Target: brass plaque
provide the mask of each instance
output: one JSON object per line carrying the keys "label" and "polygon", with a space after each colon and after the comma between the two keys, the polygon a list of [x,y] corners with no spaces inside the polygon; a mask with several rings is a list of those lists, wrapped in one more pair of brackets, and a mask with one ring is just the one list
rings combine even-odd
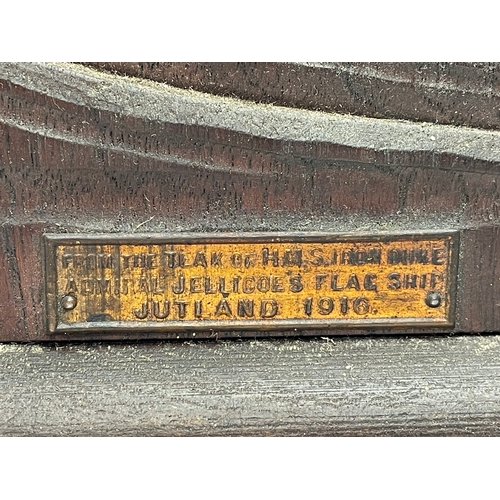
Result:
{"label": "brass plaque", "polygon": [[341,235],[276,233],[251,234],[128,235],[45,235],[46,299],[49,332],[128,330],[139,331],[259,330],[329,328],[354,328],[452,326],[458,238],[456,234]]}

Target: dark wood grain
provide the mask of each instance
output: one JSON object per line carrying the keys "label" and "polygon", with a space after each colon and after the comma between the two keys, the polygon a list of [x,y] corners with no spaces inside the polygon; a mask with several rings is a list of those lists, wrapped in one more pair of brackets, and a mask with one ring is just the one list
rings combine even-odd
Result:
{"label": "dark wood grain", "polygon": [[7,234],[10,228],[4,225],[2,227],[2,236],[0,239],[0,324],[1,329],[4,333],[4,340],[27,340],[25,320],[24,315],[18,313],[23,306],[23,298],[21,294],[21,280],[14,250],[11,245]]}
{"label": "dark wood grain", "polygon": [[0,372],[9,375],[0,378],[0,435],[65,436],[211,436],[249,435],[270,436],[359,436],[408,436],[443,435],[494,436],[500,435],[500,338],[496,336],[336,339],[311,341],[258,341],[203,343],[100,344],[55,346],[25,345],[0,345]]}
{"label": "dark wood grain", "polygon": [[94,67],[119,74],[154,80],[182,88],[190,88],[216,95],[236,97],[253,101],[302,108],[383,118],[392,118],[495,129],[500,129],[500,63],[424,63],[252,63],[248,62],[212,63],[122,63],[102,62],[88,64]]}
{"label": "dark wood grain", "polygon": [[[301,65],[266,63],[161,64],[137,63],[99,63],[90,68],[77,64],[5,64],[0,65],[0,340],[21,342],[0,345],[0,434],[6,436],[149,436],[153,435],[400,436],[443,435],[492,436],[500,435],[500,336],[473,332],[500,332],[500,268],[498,264],[500,205],[499,64],[435,63]],[[143,341],[159,334],[141,334],[142,340],[128,344],[134,333],[47,336],[45,325],[42,244],[43,233],[133,233],[139,231],[149,233],[189,232],[308,231],[339,232],[458,231],[460,239],[455,326],[446,330],[415,329],[402,336],[397,330],[298,332],[318,337],[298,340],[295,332],[279,332],[287,339],[265,340],[266,332],[250,332],[254,340],[179,342]],[[339,337],[320,338],[335,332]],[[80,344],[64,341],[89,340]]]}
{"label": "dark wood grain", "polygon": [[[146,232],[184,232],[309,231],[340,232],[459,231],[461,236],[455,326],[435,333],[500,331],[500,318],[495,301],[500,274],[495,258],[498,236],[500,194],[498,184],[500,157],[500,132],[462,127],[351,116],[258,104],[178,89],[159,83],[108,74],[76,64],[7,64],[0,65],[0,199],[4,264],[0,269],[0,281],[7,285],[0,293],[0,307],[8,310],[0,336],[1,340],[64,340],[66,335],[47,337],[43,311],[43,273],[41,267],[41,235],[45,232],[121,233]],[[109,339],[130,338],[134,334],[106,333]],[[392,333],[429,333],[426,329],[400,330]],[[74,340],[87,338],[82,334],[74,334]],[[151,332],[140,337],[159,337]]]}

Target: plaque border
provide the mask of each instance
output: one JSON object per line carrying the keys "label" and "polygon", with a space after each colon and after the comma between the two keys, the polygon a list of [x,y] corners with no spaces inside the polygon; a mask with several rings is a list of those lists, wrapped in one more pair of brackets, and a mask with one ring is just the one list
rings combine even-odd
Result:
{"label": "plaque border", "polygon": [[[182,332],[191,331],[213,333],[220,331],[245,331],[312,330],[363,329],[375,333],[374,329],[385,328],[433,328],[444,327],[449,328],[454,326],[457,295],[458,264],[460,232],[456,231],[407,231],[374,233],[370,232],[239,232],[201,233],[197,232],[145,233],[45,233],[42,238],[42,258],[44,263],[45,279],[44,305],[47,331],[51,334],[78,332],[98,333],[103,332],[127,333],[154,332]],[[404,240],[421,241],[439,237],[450,238],[450,255],[448,269],[449,276],[448,291],[450,299],[447,318],[430,319],[410,318],[350,319],[345,320],[331,319],[225,320],[184,321],[172,320],[167,323],[126,321],[102,321],[68,324],[58,322],[58,316],[56,290],[56,247],[62,244],[109,244],[152,245],[156,244],[262,243],[293,243],[380,242]]]}

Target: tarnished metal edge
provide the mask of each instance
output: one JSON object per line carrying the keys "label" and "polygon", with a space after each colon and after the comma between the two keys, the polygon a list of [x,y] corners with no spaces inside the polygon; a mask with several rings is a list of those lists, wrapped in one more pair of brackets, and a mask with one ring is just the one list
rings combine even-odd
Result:
{"label": "tarnished metal edge", "polygon": [[115,321],[66,324],[60,322],[51,333],[80,332],[106,332],[118,330],[124,332],[145,332],[150,331],[169,332],[200,331],[215,332],[225,330],[257,331],[288,330],[328,329],[341,328],[349,329],[362,328],[402,328],[427,327],[432,328],[441,327],[450,327],[454,325],[450,320],[409,318],[399,319],[393,319],[325,320],[312,319],[308,320],[275,320],[271,322],[262,320],[247,320],[233,321],[229,320],[213,321],[169,321],[168,323]]}
{"label": "tarnished metal edge", "polygon": [[[45,302],[47,331],[52,334],[71,332],[107,332],[111,331],[134,332],[170,332],[201,331],[214,332],[228,330],[297,330],[332,329],[343,328],[347,329],[364,328],[420,328],[453,327],[455,323],[456,291],[457,281],[459,232],[452,231],[404,232],[393,233],[318,233],[314,232],[232,233],[191,233],[83,234],[43,234],[44,248],[46,298]],[[276,320],[272,322],[261,320],[234,321],[230,320],[194,322],[190,321],[169,321],[168,323],[115,321],[66,324],[58,323],[57,306],[54,288],[55,279],[49,279],[54,276],[56,271],[55,250],[58,244],[122,244],[203,243],[224,242],[228,243],[261,242],[337,242],[353,240],[357,242],[392,240],[424,240],[433,237],[445,237],[451,239],[449,266],[448,270],[449,278],[448,291],[450,299],[447,319],[399,318],[381,319],[335,320],[330,319],[292,320]]]}
{"label": "tarnished metal edge", "polygon": [[75,244],[127,244],[198,243],[215,243],[219,242],[234,243],[254,242],[258,243],[275,242],[294,242],[298,241],[320,243],[349,241],[353,239],[357,242],[380,241],[388,239],[413,239],[417,241],[429,238],[447,237],[458,238],[458,231],[419,231],[375,232],[345,232],[341,233],[327,232],[246,232],[222,233],[195,233],[191,232],[163,233],[74,233],[47,233],[42,236],[49,243],[58,244],[62,243]]}
{"label": "tarnished metal edge", "polygon": [[42,257],[44,276],[44,297],[43,304],[45,312],[45,322],[46,330],[50,333],[54,333],[57,328],[56,293],[55,288],[56,284],[55,279],[50,278],[56,274],[56,255],[55,250],[56,244],[49,238],[44,235],[42,238]]}

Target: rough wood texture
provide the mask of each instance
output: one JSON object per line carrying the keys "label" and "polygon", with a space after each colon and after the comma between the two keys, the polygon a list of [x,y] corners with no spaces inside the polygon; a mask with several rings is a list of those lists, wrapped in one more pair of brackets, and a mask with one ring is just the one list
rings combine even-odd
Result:
{"label": "rough wood texture", "polygon": [[[310,230],[335,232],[457,230],[461,237],[455,331],[465,332],[500,331],[499,190],[500,141],[499,128],[498,64],[291,65],[287,64],[101,64],[97,67],[143,78],[128,78],[70,64],[0,64],[0,340],[51,341],[44,330],[41,242],[42,233],[87,232],[251,231]],[[0,435],[500,435],[499,335],[425,336],[421,337],[389,336],[181,343],[5,344],[0,347]],[[175,88],[162,83],[240,98],[228,99]],[[375,117],[402,118],[440,123],[412,123]],[[248,101],[271,102],[289,107],[257,105]],[[375,118],[339,115],[346,112]]]}
{"label": "rough wood texture", "polygon": [[[111,75],[73,64],[3,64],[0,68],[0,176],[3,240],[8,267],[0,268],[0,279],[9,285],[1,294],[2,308],[16,308],[1,321],[10,326],[1,330],[1,340],[54,340],[68,338],[63,335],[46,337],[42,311],[43,293],[39,237],[45,232],[155,232],[321,231],[332,232],[460,231],[461,238],[455,327],[444,332],[493,331],[500,330],[500,309],[491,293],[500,281],[500,270],[490,250],[496,248],[499,208],[498,166],[500,162],[500,132],[459,127],[350,116],[263,105],[188,91],[149,81]],[[106,338],[123,338],[119,332],[106,334]],[[84,339],[85,335],[73,334],[72,339]]]}
{"label": "rough wood texture", "polygon": [[98,436],[107,435],[135,436],[228,435],[356,436],[361,435],[391,436],[456,435],[485,436],[500,435],[500,340],[498,336],[449,337],[336,339],[308,341],[257,341],[206,343],[146,343],[130,345],[104,344],[53,346],[27,345],[3,345],[0,351],[0,373],[9,374],[0,379],[0,435]]}
{"label": "rough wood texture", "polygon": [[237,97],[258,102],[302,108],[383,118],[393,118],[496,129],[500,129],[500,63],[268,63],[103,63],[87,63],[94,67],[124,75],[145,78],[183,88],[189,88],[216,95]]}

